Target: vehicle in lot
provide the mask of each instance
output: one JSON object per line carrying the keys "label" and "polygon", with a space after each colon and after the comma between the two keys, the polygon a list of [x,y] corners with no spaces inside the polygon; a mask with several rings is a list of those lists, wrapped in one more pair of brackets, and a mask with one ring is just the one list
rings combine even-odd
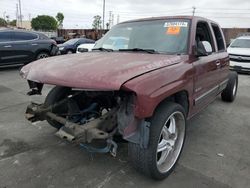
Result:
{"label": "vehicle in lot", "polygon": [[92,51],[92,50],[94,47],[95,43],[91,43],[89,44],[82,44],[77,47],[77,53],[80,53]]}
{"label": "vehicle in lot", "polygon": [[58,45],[60,53],[61,54],[69,54],[76,53],[77,47],[82,44],[94,44],[95,42],[95,41],[90,39],[84,38],[73,38],[75,39],[71,39],[62,44],[60,44]]}
{"label": "vehicle in lot", "polygon": [[234,70],[234,71],[246,73],[250,73],[250,36],[242,36],[237,38],[230,44],[230,45],[227,50],[228,50],[229,55],[230,59],[230,69]]}
{"label": "vehicle in lot", "polygon": [[110,37],[105,43],[103,46],[103,48],[118,50],[119,49],[126,49],[128,46],[129,39],[127,37],[123,37],[115,36],[114,37]]}
{"label": "vehicle in lot", "polygon": [[61,44],[65,42],[65,39],[62,37],[49,37],[53,40],[56,41],[57,44]]}
{"label": "vehicle in lot", "polygon": [[56,55],[58,51],[58,48],[56,42],[50,39],[45,35],[41,33],[31,32],[32,31],[16,30],[0,30],[0,66],[12,65],[21,64],[26,64],[35,60],[52,56]]}
{"label": "vehicle in lot", "polygon": [[[226,51],[224,36],[221,29],[217,23],[200,17],[178,16],[174,17],[163,17],[143,19],[121,23],[115,26],[101,39],[97,42],[92,52],[80,54],[76,56],[70,55],[66,57],[60,56],[47,60],[39,60],[22,68],[20,73],[23,78],[35,81],[38,86],[45,84],[56,85],[47,96],[43,104],[32,103],[27,107],[26,118],[32,122],[47,120],[49,124],[58,129],[57,135],[72,142],[77,143],[93,152],[111,152],[112,155],[116,155],[117,145],[113,138],[120,134],[128,143],[128,155],[132,163],[139,171],[156,179],[163,179],[171,173],[175,166],[182,150],[186,133],[186,121],[202,110],[220,94],[224,101],[233,102],[236,96],[238,83],[237,73],[229,71],[229,57]],[[127,42],[121,50],[116,47],[107,49],[103,47],[106,43],[110,44],[110,38],[122,38],[127,38]],[[97,141],[107,142],[105,148],[94,147]]]}

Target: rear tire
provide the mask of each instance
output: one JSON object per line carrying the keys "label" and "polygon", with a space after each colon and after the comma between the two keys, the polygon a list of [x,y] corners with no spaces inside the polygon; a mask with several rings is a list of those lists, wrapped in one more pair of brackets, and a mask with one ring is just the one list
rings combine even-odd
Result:
{"label": "rear tire", "polygon": [[73,54],[73,51],[72,50],[68,50],[66,54]]}
{"label": "rear tire", "polygon": [[183,146],[185,139],[185,131],[186,121],[185,112],[184,108],[180,105],[172,102],[167,102],[159,106],[151,119],[150,132],[149,140],[149,144],[147,149],[143,148],[138,144],[130,143],[128,145],[128,153],[131,162],[136,169],[144,174],[149,176],[155,179],[160,180],[167,177],[173,170],[180,156]]}
{"label": "rear tire", "polygon": [[41,59],[49,57],[49,54],[46,52],[40,52],[36,57],[37,61],[39,59]]}
{"label": "rear tire", "polygon": [[226,87],[221,94],[221,97],[223,101],[229,102],[233,102],[235,100],[237,92],[238,86],[238,74],[235,72],[231,72],[229,75],[229,79]]}
{"label": "rear tire", "polygon": [[[49,92],[44,102],[45,106],[49,106],[52,105],[65,98],[68,96],[71,90],[71,88],[64,87],[58,86],[56,86]],[[49,118],[46,118],[47,122],[52,126],[57,129],[60,129],[63,125]],[[53,109],[52,112],[57,114],[58,113],[67,113],[67,107],[60,106],[58,107]]]}

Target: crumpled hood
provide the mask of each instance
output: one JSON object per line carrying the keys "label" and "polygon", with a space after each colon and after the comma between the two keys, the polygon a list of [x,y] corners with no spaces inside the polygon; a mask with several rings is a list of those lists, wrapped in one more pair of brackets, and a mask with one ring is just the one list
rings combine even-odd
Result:
{"label": "crumpled hood", "polygon": [[119,90],[122,85],[127,81],[142,74],[164,67],[181,62],[185,56],[174,56],[159,54],[133,53],[118,52],[92,52],[88,53],[75,54],[67,55],[63,55],[39,60],[22,67],[21,74],[24,78],[38,82],[48,84],[64,86],[87,89],[110,90]]}

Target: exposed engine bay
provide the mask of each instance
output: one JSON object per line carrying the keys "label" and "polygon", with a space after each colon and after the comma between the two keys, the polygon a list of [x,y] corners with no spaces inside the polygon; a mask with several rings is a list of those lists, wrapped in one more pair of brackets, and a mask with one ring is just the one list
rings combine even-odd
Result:
{"label": "exposed engine bay", "polygon": [[[77,143],[92,152],[110,152],[114,157],[116,154],[117,145],[113,140],[114,135],[122,135],[123,138],[134,143],[139,143],[142,147],[146,147],[147,143],[148,131],[139,127],[140,124],[148,126],[146,121],[137,119],[133,114],[134,110],[134,94],[122,91],[90,91],[67,88],[62,88],[64,93],[58,101],[53,101],[53,103],[45,101],[44,104],[31,103],[28,107],[26,113],[26,117],[29,121],[33,122],[47,120],[50,124],[58,129],[56,135],[71,142]],[[107,143],[105,148],[95,148],[90,144],[98,140],[103,140]]]}

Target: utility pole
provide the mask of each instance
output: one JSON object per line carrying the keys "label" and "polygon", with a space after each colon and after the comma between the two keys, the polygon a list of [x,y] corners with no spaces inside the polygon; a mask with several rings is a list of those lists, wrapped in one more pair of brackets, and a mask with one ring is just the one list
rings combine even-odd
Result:
{"label": "utility pole", "polygon": [[22,28],[22,18],[21,5],[21,0],[19,0],[19,7],[20,21],[20,25]]}
{"label": "utility pole", "polygon": [[195,13],[196,7],[194,6],[191,8],[193,9],[192,14],[194,17]]}
{"label": "utility pole", "polygon": [[17,27],[20,25],[18,24],[19,22],[18,9],[18,4],[16,2],[16,27]]}
{"label": "utility pole", "polygon": [[118,13],[117,18],[117,25],[119,23],[120,17]]}
{"label": "utility pole", "polygon": [[103,27],[103,31],[105,28],[105,0],[103,0],[103,25],[102,23]]}
{"label": "utility pole", "polygon": [[6,16],[4,15],[6,15],[6,11],[4,11],[3,14],[3,19],[6,20]]}
{"label": "utility pole", "polygon": [[114,23],[114,14],[112,14],[112,21],[111,22],[113,27]]}
{"label": "utility pole", "polygon": [[111,21],[112,17],[112,11],[109,11],[109,28],[111,28],[111,27],[112,22],[111,24],[112,19]]}

